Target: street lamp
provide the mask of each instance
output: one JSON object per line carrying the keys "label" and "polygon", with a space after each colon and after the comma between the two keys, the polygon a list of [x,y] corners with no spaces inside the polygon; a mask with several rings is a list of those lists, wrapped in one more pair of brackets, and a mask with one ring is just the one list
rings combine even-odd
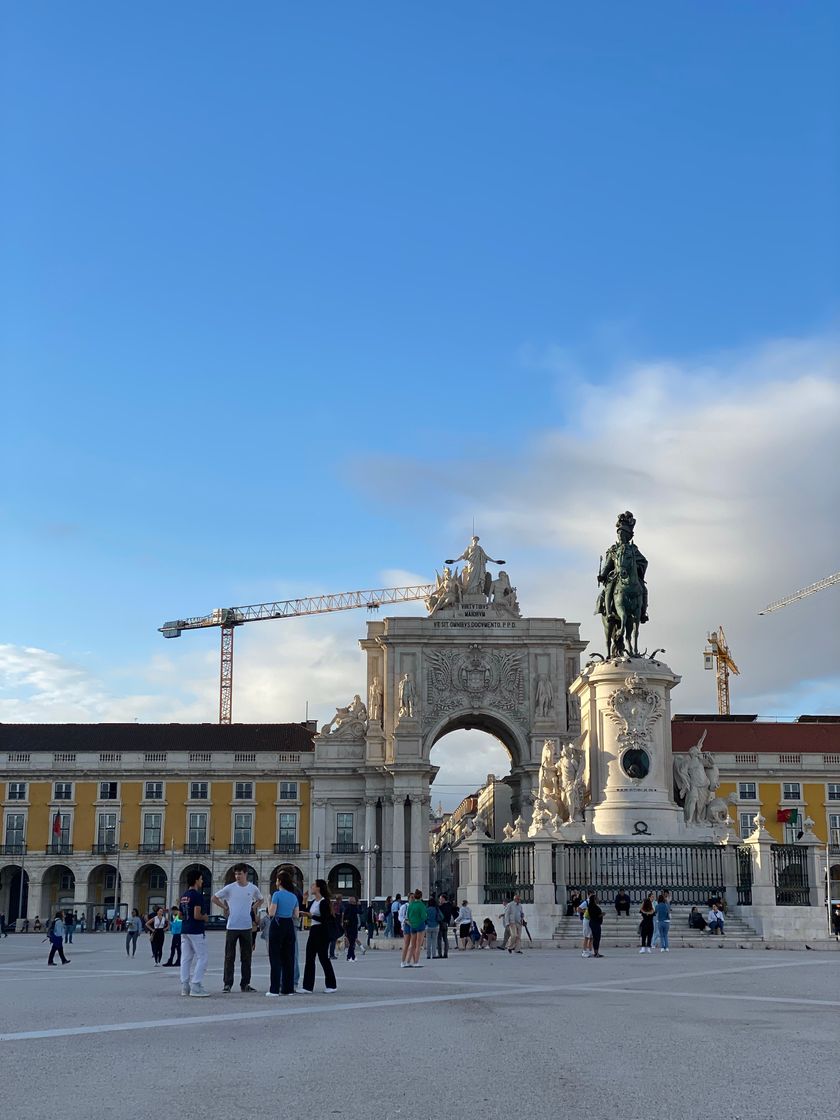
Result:
{"label": "street lamp", "polygon": [[371,857],[375,858],[381,847],[377,844],[371,844],[369,840],[367,843],[362,845],[361,849],[365,856],[365,889],[367,893],[367,904],[371,905],[373,896],[371,888]]}
{"label": "street lamp", "polygon": [[316,842],[316,881],[320,876],[320,860],[321,856],[320,849],[320,837]]}
{"label": "street lamp", "polygon": [[115,886],[115,895],[114,924],[116,925],[120,915],[120,889],[121,885],[120,872],[121,838],[121,826],[123,822],[123,818],[118,818],[117,823],[118,828],[117,841],[116,881]]}

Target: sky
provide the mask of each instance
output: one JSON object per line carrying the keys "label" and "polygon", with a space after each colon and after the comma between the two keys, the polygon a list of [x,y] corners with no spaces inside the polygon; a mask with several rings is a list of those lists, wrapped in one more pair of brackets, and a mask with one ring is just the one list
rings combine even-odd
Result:
{"label": "sky", "polygon": [[[0,721],[216,721],[218,698],[218,635],[201,631],[166,643],[156,630],[167,619],[278,598],[429,580],[476,528],[491,554],[505,556],[525,613],[568,617],[595,651],[604,644],[593,610],[598,557],[613,540],[616,513],[631,508],[648,568],[652,618],[644,637],[684,678],[673,697],[675,711],[714,711],[714,678],[701,667],[706,631],[723,624],[742,674],[733,681],[733,710],[775,718],[840,711],[840,586],[762,618],[761,606],[840,569],[838,511],[838,48],[840,12],[832,3],[387,3],[340,3],[8,5],[0,17],[0,371],[5,422],[0,458],[0,583],[5,593],[0,645]],[[237,635],[234,720],[326,719],[362,685],[363,612],[246,626]],[[459,733],[436,746],[437,792],[456,799],[508,760],[477,733]]]}

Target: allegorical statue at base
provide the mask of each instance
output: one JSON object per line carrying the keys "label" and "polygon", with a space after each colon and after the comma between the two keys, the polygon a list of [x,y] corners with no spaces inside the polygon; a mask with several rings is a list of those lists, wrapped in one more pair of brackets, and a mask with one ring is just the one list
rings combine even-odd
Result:
{"label": "allegorical statue at base", "polygon": [[602,586],[596,605],[595,613],[603,615],[608,657],[639,656],[638,643],[639,625],[648,621],[648,597],[645,579],[647,561],[633,541],[635,519],[629,510],[618,516],[616,524],[618,539],[607,551],[599,566],[598,581]]}

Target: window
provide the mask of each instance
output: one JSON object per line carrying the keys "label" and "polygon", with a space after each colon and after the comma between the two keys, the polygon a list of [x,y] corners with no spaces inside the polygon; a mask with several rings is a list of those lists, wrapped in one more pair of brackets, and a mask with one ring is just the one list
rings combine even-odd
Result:
{"label": "window", "polygon": [[26,782],[9,782],[8,787],[8,799],[13,800],[26,801],[26,796],[27,786]]}
{"label": "window", "polygon": [[795,844],[802,831],[802,824],[798,822],[785,822],[784,827],[784,837],[783,842],[786,844]]}
{"label": "window", "polygon": [[756,783],[754,782],[740,782],[738,788],[739,792],[738,795],[740,800],[757,800]]}
{"label": "window", "polygon": [[100,782],[99,800],[117,800],[118,796],[118,782]]}
{"label": "window", "polygon": [[163,781],[147,781],[145,784],[145,800],[163,800]]}
{"label": "window", "polygon": [[237,800],[249,800],[253,799],[253,782],[236,782],[235,787],[234,798]]}
{"label": "window", "polygon": [[59,889],[63,891],[71,891],[75,890],[75,877],[73,873],[69,871],[60,872],[59,881]]}
{"label": "window", "polygon": [[143,821],[143,843],[144,847],[159,847],[161,843],[162,819],[162,814],[157,812],[144,814]]}
{"label": "window", "polygon": [[98,814],[97,823],[97,844],[112,847],[116,846],[116,838],[117,816],[116,812],[104,812]]}
{"label": "window", "polygon": [[[104,878],[104,888],[113,890],[116,885],[116,872],[107,872]],[[113,898],[109,900],[113,903]]]}
{"label": "window", "polygon": [[154,890],[165,890],[167,883],[166,875],[162,870],[158,869],[149,872],[149,889]]}
{"label": "window", "polygon": [[749,813],[741,812],[739,815],[739,832],[741,839],[745,839],[751,835],[754,830],[754,813]]}
{"label": "window", "polygon": [[294,813],[279,813],[279,844],[284,845],[288,844],[293,846],[297,841],[297,815]]}
{"label": "window", "polygon": [[840,783],[828,783],[827,790],[827,799],[830,801],[840,801]]}
{"label": "window", "polygon": [[352,891],[354,888],[354,877],[352,869],[348,868],[339,868],[336,873],[337,891]]}
{"label": "window", "polygon": [[336,835],[337,843],[341,845],[351,845],[353,842],[353,813],[336,813]]}
{"label": "window", "polygon": [[190,812],[188,819],[188,843],[191,845],[199,845],[206,844],[207,840],[207,814],[203,812]]}
{"label": "window", "polygon": [[54,792],[53,796],[54,800],[72,800],[73,790],[72,782],[54,782]]}
{"label": "window", "polygon": [[251,813],[236,813],[234,816],[234,845],[250,846],[252,843],[252,822],[253,818]]}
{"label": "window", "polygon": [[7,847],[11,846],[14,847],[24,845],[25,827],[25,814],[21,813],[10,813],[6,815],[5,824],[5,843]]}
{"label": "window", "polygon": [[829,843],[832,849],[840,848],[840,814],[829,814]]}
{"label": "window", "polygon": [[783,784],[783,800],[788,801],[798,801],[801,797],[801,786],[799,782],[787,782]]}
{"label": "window", "polygon": [[[58,813],[53,815],[50,819],[50,845],[52,850],[57,851],[69,848],[70,842],[70,829],[71,817],[69,813]],[[60,833],[54,832],[54,824],[56,814],[59,819]]]}
{"label": "window", "polygon": [[298,787],[297,782],[285,781],[281,781],[280,785],[279,800],[296,800],[298,795]]}
{"label": "window", "polygon": [[190,800],[208,800],[208,782],[204,781],[198,781],[190,783]]}

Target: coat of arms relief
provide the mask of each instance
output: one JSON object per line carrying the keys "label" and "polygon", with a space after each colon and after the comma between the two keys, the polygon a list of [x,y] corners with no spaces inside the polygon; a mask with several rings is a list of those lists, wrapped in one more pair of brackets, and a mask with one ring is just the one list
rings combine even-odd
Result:
{"label": "coat of arms relief", "polygon": [[522,653],[502,649],[483,649],[474,643],[465,650],[433,650],[426,655],[425,672],[425,702],[423,710],[423,725],[429,725],[448,712],[468,708],[489,708],[504,712],[520,721],[525,720],[526,694]]}

